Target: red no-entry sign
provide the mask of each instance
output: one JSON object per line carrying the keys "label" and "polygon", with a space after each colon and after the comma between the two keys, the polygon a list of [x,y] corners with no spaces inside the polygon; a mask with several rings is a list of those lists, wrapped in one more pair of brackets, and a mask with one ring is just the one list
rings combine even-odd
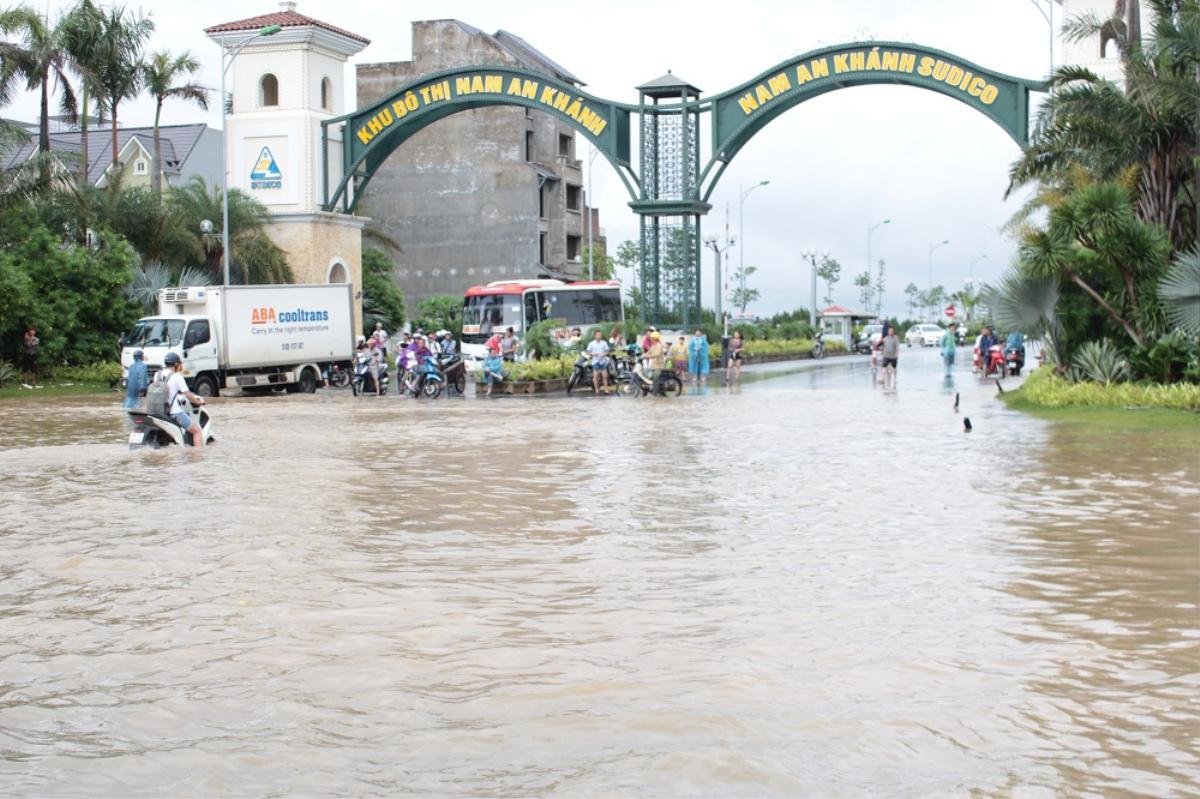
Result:
{"label": "red no-entry sign", "polygon": [[944,313],[946,317],[951,318],[955,317],[956,313],[956,309],[954,305],[950,305],[945,308]]}

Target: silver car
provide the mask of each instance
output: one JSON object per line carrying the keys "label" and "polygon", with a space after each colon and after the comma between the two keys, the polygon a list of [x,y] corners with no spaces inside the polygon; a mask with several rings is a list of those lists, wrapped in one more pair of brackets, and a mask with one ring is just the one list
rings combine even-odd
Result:
{"label": "silver car", "polygon": [[939,346],[945,330],[937,324],[919,324],[910,327],[906,334],[905,338],[907,346],[912,346],[915,344],[922,346]]}

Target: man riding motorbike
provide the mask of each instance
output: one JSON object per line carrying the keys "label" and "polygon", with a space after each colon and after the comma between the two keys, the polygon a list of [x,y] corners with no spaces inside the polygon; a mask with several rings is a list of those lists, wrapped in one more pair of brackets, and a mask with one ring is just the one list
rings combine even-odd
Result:
{"label": "man riding motorbike", "polygon": [[168,411],[171,418],[179,427],[191,433],[193,446],[204,448],[205,444],[199,423],[193,419],[184,403],[185,399],[195,405],[205,405],[205,400],[188,389],[183,373],[183,366],[180,356],[174,352],[168,352],[164,359],[164,372],[168,375],[166,379],[168,391]]}

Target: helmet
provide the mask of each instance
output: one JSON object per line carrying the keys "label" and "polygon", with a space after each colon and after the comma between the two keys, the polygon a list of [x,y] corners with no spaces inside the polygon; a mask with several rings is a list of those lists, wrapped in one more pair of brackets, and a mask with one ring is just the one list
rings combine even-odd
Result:
{"label": "helmet", "polygon": [[452,334],[449,330],[442,330],[437,334],[442,338],[451,338]]}
{"label": "helmet", "polygon": [[661,334],[656,330],[652,330],[650,336],[652,340],[661,340]]}
{"label": "helmet", "polygon": [[176,352],[168,352],[163,361],[165,366],[173,366],[181,363],[181,358]]}

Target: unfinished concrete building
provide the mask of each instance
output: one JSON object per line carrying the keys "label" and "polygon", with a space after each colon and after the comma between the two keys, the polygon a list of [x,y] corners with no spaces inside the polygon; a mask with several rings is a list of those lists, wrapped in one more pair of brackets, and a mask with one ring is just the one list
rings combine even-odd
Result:
{"label": "unfinished concrete building", "polygon": [[[519,107],[485,107],[455,114],[418,133],[394,152],[374,176],[358,207],[358,213],[373,220],[365,232],[364,245],[386,248],[396,264],[395,277],[411,312],[422,298],[439,294],[461,295],[467,287],[496,280],[547,277],[567,279],[587,278],[586,248],[590,215],[595,253],[605,251],[597,213],[587,207],[583,169],[574,130],[548,114]],[[492,36],[455,19],[413,22],[412,61],[358,65],[357,70],[357,106],[368,106],[420,76],[440,70],[471,65],[515,65],[581,86],[579,79],[516,36],[501,30]]]}

